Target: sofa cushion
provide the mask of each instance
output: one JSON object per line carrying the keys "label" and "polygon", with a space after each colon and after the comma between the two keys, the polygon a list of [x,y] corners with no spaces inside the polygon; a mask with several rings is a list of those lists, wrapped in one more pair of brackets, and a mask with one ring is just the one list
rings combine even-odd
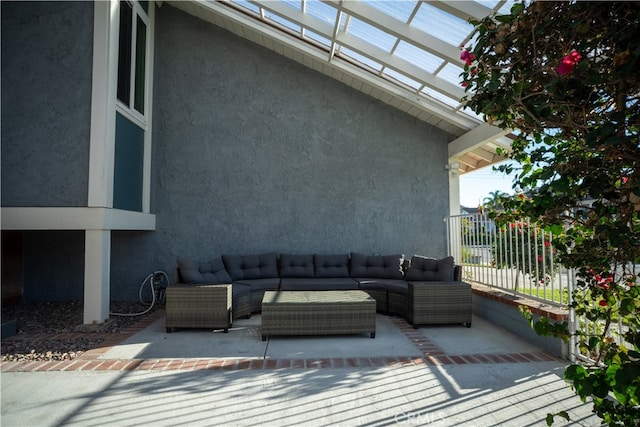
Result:
{"label": "sofa cushion", "polygon": [[390,286],[397,283],[406,283],[404,280],[392,279],[363,278],[354,278],[359,284],[359,288],[362,290],[374,290],[387,291]]}
{"label": "sofa cushion", "polygon": [[273,278],[278,277],[277,260],[277,256],[275,252],[258,255],[223,255],[222,257],[227,271],[233,281],[248,279],[252,279]]}
{"label": "sofa cushion", "polygon": [[214,258],[213,260],[206,262],[199,262],[183,257],[179,257],[177,260],[179,272],[183,282],[189,284],[201,283],[218,284],[222,284],[231,283],[231,278],[225,268],[225,266],[221,258]]}
{"label": "sofa cushion", "polygon": [[401,295],[408,296],[408,282],[404,281],[396,281],[393,283],[388,284],[387,289],[390,294],[397,294]]}
{"label": "sofa cushion", "polygon": [[302,255],[280,254],[280,277],[314,277],[314,259],[313,255]]}
{"label": "sofa cushion", "polygon": [[335,255],[319,255],[314,255],[315,277],[324,278],[336,278],[349,277],[349,257],[347,254]]}
{"label": "sofa cushion", "polygon": [[278,290],[280,283],[280,278],[268,278],[264,279],[250,279],[234,281],[232,285],[236,285],[236,284],[250,287],[252,292],[268,290]]}
{"label": "sofa cushion", "polygon": [[411,259],[411,264],[405,275],[405,280],[412,281],[454,281],[454,260],[452,256],[441,259],[439,259],[414,255]]}
{"label": "sofa cushion", "polygon": [[287,291],[307,291],[340,290],[358,290],[358,282],[350,278],[347,277],[343,278],[281,278],[280,290]]}
{"label": "sofa cushion", "polygon": [[351,269],[350,271],[351,277],[366,278],[401,279],[403,279],[402,264],[405,256],[401,254],[393,255],[366,255],[355,253],[351,253]]}

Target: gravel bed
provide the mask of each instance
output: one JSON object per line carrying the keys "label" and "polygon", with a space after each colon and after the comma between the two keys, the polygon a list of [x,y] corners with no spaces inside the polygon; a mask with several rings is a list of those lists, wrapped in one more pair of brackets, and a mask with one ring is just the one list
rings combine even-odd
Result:
{"label": "gravel bed", "polygon": [[[21,304],[2,308],[2,321],[17,320],[17,335],[2,340],[0,351],[3,361],[51,361],[72,360],[87,351],[100,345],[105,339],[98,338],[93,334],[73,339],[44,337],[30,338],[34,335],[52,335],[73,332],[79,332],[78,327],[82,325],[83,319],[83,303],[78,300],[68,302]],[[100,332],[109,333],[117,333],[156,310],[159,306],[155,305],[147,314],[136,316],[110,316],[110,320]],[[147,310],[149,306],[140,303],[112,302],[110,306],[110,311],[120,313],[139,313]]]}

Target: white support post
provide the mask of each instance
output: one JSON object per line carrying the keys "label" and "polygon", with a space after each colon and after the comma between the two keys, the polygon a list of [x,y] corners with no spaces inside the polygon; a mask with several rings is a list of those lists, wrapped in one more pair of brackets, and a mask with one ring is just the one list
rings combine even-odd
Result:
{"label": "white support post", "polygon": [[105,322],[109,317],[110,285],[110,264],[111,230],[85,230],[85,263],[84,286],[84,324],[100,324]]}
{"label": "white support post", "polygon": [[450,159],[448,164],[444,167],[448,170],[449,182],[449,215],[460,215],[460,192],[459,161],[452,159]]}
{"label": "white support post", "polygon": [[[444,167],[448,170],[449,184],[449,213],[450,217],[460,215],[460,190],[459,169],[460,165],[457,159],[450,158],[448,164]],[[457,264],[462,264],[463,261],[461,247],[462,247],[460,221],[458,217],[455,221],[449,220],[446,222],[448,234],[449,255],[453,256]]]}

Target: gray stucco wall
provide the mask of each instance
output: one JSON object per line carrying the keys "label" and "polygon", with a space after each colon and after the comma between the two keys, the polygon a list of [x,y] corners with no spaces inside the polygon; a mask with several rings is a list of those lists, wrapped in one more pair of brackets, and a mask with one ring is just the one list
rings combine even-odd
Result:
{"label": "gray stucco wall", "polygon": [[112,233],[112,295],[137,295],[137,288],[147,274],[158,268],[174,276],[176,257],[181,255],[203,260],[223,254],[254,254],[269,251],[296,253],[396,253],[444,256],[446,251],[443,217],[448,214],[447,134],[341,83],[165,4],[157,10],[155,50],[152,210],[157,216],[157,231],[152,233]]}
{"label": "gray stucco wall", "polygon": [[[525,318],[519,311],[517,307],[473,293],[473,313],[486,319],[495,325],[499,325],[530,343],[545,349],[556,356],[565,359],[569,358],[569,345],[558,338],[548,337],[537,335],[527,322]],[[539,315],[534,315],[534,321],[539,319]]]}
{"label": "gray stucco wall", "polygon": [[[254,254],[269,251],[296,253],[396,253],[444,256],[446,251],[443,217],[448,214],[447,134],[339,82],[165,4],[157,10],[155,50],[151,208],[157,219],[156,232],[112,232],[111,291],[112,300],[136,300],[141,282],[151,271],[164,270],[174,279],[177,256],[206,260],[222,254]],[[2,3],[2,206],[86,206],[89,150],[93,14],[92,2]],[[84,235],[80,232],[24,232],[24,294],[26,299],[82,298]]]}
{"label": "gray stucco wall", "polygon": [[93,2],[5,2],[0,3],[1,11],[2,68],[1,73],[1,198],[2,206],[87,206],[87,195],[92,67],[93,19]]}

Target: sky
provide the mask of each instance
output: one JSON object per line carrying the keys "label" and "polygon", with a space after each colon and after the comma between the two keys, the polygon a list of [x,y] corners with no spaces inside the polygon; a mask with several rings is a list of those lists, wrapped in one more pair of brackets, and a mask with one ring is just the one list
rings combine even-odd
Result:
{"label": "sky", "polygon": [[[491,192],[498,190],[505,193],[510,194],[514,193],[512,186],[513,176],[507,176],[501,172],[493,171],[493,167],[486,167],[479,170],[460,175],[460,202],[462,206],[473,208],[480,206],[483,202],[484,198],[488,197]],[[493,165],[498,166],[499,164]]]}

